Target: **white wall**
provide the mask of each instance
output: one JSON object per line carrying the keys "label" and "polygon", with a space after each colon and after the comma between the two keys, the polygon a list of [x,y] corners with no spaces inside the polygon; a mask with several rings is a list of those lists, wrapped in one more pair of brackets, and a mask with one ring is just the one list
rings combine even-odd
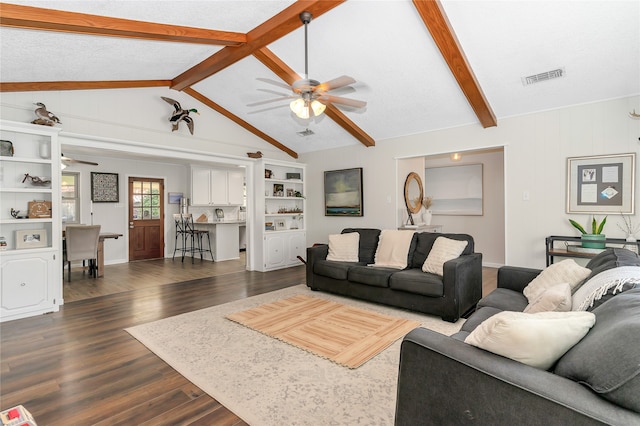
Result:
{"label": "white wall", "polygon": [[[181,147],[210,153],[246,157],[246,153],[261,150],[265,157],[294,161],[289,155],[274,147],[188,95],[166,88],[142,88],[140,89],[122,89],[70,91],[22,92],[2,93],[0,114],[3,119],[24,122],[29,122],[35,119],[34,111],[36,107],[33,102],[42,102],[62,120],[63,133],[86,135],[147,143],[157,147]],[[190,135],[185,125],[181,124],[179,130],[172,132],[168,119],[173,107],[162,100],[161,95],[179,101],[184,108],[196,108],[201,115],[194,115],[194,135]]]}
{"label": "white wall", "polygon": [[[308,243],[327,241],[327,234],[339,232],[343,227],[363,227],[396,228],[398,192],[402,190],[396,170],[396,159],[504,146],[505,166],[505,264],[535,267],[545,267],[545,237],[551,235],[577,235],[568,222],[568,218],[586,219],[584,215],[568,215],[565,211],[566,182],[565,167],[567,157],[634,152],[639,152],[640,121],[631,119],[628,114],[632,109],[640,110],[640,97],[635,96],[514,117],[499,119],[497,127],[483,129],[479,124],[396,138],[377,142],[375,147],[368,148],[357,146],[317,152],[300,157],[307,165],[307,197]],[[360,218],[323,217],[323,171],[328,170],[363,166],[365,216]],[[616,225],[622,218],[611,215],[604,232],[610,237],[625,237]],[[640,161],[636,161],[636,180],[639,175]],[[529,192],[529,201],[523,200],[523,192]],[[638,186],[636,181],[634,198],[638,199]],[[640,215],[633,216],[634,223],[640,222]],[[498,240],[493,243],[499,246],[503,242]]]}

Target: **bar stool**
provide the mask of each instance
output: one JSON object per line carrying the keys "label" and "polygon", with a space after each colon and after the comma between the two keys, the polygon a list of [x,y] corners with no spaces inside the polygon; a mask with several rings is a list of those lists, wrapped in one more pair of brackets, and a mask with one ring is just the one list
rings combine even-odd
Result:
{"label": "bar stool", "polygon": [[[208,252],[213,262],[214,260],[211,248],[209,231],[195,229],[195,227],[192,214],[188,213],[185,214],[174,214],[174,220],[176,227],[176,238],[174,252],[172,259],[175,258],[175,253],[180,250],[183,263],[184,259],[185,253],[190,253],[192,258],[192,264],[196,253],[200,253],[201,260],[205,259],[203,254]],[[206,234],[207,240],[207,246],[203,246],[203,238]],[[182,246],[178,248],[178,239],[181,239]]]}

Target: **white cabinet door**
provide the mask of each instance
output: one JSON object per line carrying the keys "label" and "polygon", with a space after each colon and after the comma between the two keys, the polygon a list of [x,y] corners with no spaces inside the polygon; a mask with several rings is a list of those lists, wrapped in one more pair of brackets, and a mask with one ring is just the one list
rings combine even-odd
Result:
{"label": "white cabinet door", "polygon": [[53,274],[52,267],[53,261],[48,258],[51,254],[44,254],[40,256],[23,257],[19,256],[5,257],[2,262],[1,273],[2,282],[0,292],[0,312],[3,320],[21,318],[41,313],[51,312],[55,310],[54,292],[51,288],[52,282],[50,278]]}
{"label": "white cabinet door", "polygon": [[191,174],[192,174],[191,189],[191,205],[198,206],[206,206],[210,205],[211,185],[211,170],[202,168],[193,168]]}
{"label": "white cabinet door", "polygon": [[276,234],[274,235],[267,235],[265,243],[266,247],[265,258],[265,269],[271,269],[281,267],[285,265],[285,261],[287,254],[285,242],[286,234]]}
{"label": "white cabinet door", "polygon": [[225,205],[229,204],[227,195],[228,191],[227,175],[228,175],[227,171],[221,170],[211,169],[211,194],[210,198],[211,204],[216,205]]}
{"label": "white cabinet door", "polygon": [[298,257],[299,256],[306,260],[306,238],[305,233],[300,232],[296,232],[291,234],[288,240],[289,259],[288,260],[290,264],[295,265],[302,264]]}
{"label": "white cabinet door", "polygon": [[228,205],[243,205],[244,201],[244,173],[240,172],[236,172],[230,171],[228,174]]}

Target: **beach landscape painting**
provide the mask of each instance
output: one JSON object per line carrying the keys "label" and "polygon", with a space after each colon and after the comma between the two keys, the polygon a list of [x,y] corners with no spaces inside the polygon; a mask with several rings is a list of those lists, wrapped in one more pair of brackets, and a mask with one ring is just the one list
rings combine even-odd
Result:
{"label": "beach landscape painting", "polygon": [[325,171],[324,180],[325,204],[325,216],[363,216],[362,168],[347,169],[330,171]]}

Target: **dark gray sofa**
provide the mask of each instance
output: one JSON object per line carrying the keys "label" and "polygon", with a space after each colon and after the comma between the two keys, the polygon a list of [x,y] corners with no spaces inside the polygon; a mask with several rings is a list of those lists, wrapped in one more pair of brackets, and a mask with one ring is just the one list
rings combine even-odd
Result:
{"label": "dark gray sofa", "polygon": [[[522,311],[528,303],[521,290],[542,271],[534,269],[502,266],[498,273],[498,288],[478,303],[476,311],[466,321],[460,332],[450,337],[422,328],[417,328],[404,337],[401,347],[396,412],[396,425],[432,424],[437,425],[469,424],[486,425],[640,425],[640,284],[625,284],[623,292],[613,295],[609,292],[590,309],[596,316],[596,324],[581,341],[571,349],[547,372],[463,343],[467,335],[485,319],[503,310]],[[605,270],[621,266],[640,266],[640,256],[625,249],[608,249],[590,261],[587,266],[593,271],[585,281]]]}
{"label": "dark gray sofa", "polygon": [[[403,270],[366,266],[373,263],[381,230],[365,228],[346,228],[341,233],[356,232],[360,233],[359,252],[359,262],[342,262],[326,260],[328,253],[328,244],[316,245],[307,249],[307,261],[306,272],[307,286],[313,290],[320,290],[374,302],[440,316],[446,321],[455,322],[465,313],[471,311],[482,296],[482,254],[474,252],[474,239],[468,234],[415,233],[408,255],[408,267]],[[421,268],[438,236],[469,242],[460,257],[445,263],[443,276],[423,272]]]}

